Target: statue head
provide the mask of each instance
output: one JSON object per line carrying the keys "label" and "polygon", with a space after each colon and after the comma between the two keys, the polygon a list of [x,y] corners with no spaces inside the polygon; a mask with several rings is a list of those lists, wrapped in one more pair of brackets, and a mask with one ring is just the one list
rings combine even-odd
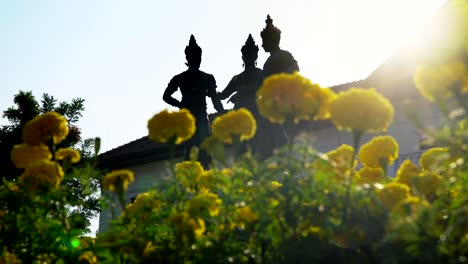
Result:
{"label": "statue head", "polygon": [[245,64],[248,65],[254,65],[258,57],[258,53],[259,49],[254,40],[253,39],[251,34],[250,33],[244,45],[241,49],[242,54],[242,58]]}
{"label": "statue head", "polygon": [[186,65],[190,68],[194,68],[198,69],[200,66],[201,62],[202,50],[198,45],[196,42],[195,37],[191,35],[188,46],[186,46],[185,51],[186,58],[187,62]]}
{"label": "statue head", "polygon": [[266,21],[266,27],[261,31],[262,43],[263,41],[262,46],[266,52],[270,52],[272,49],[280,47],[279,46],[281,35],[281,30],[276,27],[273,25],[273,21],[269,15],[268,14]]}

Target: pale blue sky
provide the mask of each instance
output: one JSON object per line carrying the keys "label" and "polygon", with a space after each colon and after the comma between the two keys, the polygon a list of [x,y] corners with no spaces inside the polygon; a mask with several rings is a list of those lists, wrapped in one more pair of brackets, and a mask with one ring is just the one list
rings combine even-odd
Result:
{"label": "pale blue sky", "polygon": [[[281,47],[291,52],[299,63],[301,73],[313,81],[327,86],[364,78],[410,36],[414,34],[426,18],[445,0],[308,0],[278,1],[256,0],[225,1],[215,0],[185,1],[137,1],[97,0],[64,1],[46,0],[40,1],[0,0],[0,111],[12,105],[13,95],[20,90],[30,90],[39,98],[45,91],[60,100],[70,100],[77,97],[85,98],[86,111],[78,124],[82,129],[84,137],[102,137],[102,151],[111,149],[147,134],[146,122],[154,114],[168,107],[161,99],[163,91],[172,76],[186,70],[184,49],[188,42],[190,34],[194,34],[203,51],[202,70],[215,75],[219,91],[225,87],[232,76],[243,71],[240,50],[250,32],[260,47],[260,32],[265,25],[266,14],[271,14],[275,25],[282,30]],[[258,66],[262,67],[268,55],[260,48]],[[5,123],[5,119],[0,119],[0,125]]]}

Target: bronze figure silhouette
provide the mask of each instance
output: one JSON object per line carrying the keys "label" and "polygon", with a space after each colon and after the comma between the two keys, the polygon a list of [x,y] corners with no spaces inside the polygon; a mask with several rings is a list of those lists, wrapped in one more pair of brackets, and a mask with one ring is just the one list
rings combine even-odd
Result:
{"label": "bronze figure silhouette", "polygon": [[[261,118],[258,112],[256,104],[256,94],[258,89],[262,83],[263,79],[263,71],[256,67],[256,61],[258,57],[258,53],[259,49],[252,37],[250,33],[244,45],[241,49],[242,57],[245,68],[243,72],[233,77],[227,86],[219,95],[220,99],[224,100],[231,96],[230,101],[234,103],[234,110],[243,107],[249,110],[254,116],[257,121]],[[253,152],[258,152],[258,137],[256,136],[249,142]],[[241,151],[246,151],[248,146],[244,143],[241,147]]]}
{"label": "bronze figure silhouette", "polygon": [[[185,48],[185,52],[188,69],[172,78],[167,87],[163,96],[163,100],[167,103],[175,107],[188,109],[196,119],[196,131],[193,137],[185,143],[184,150],[184,159],[189,161],[190,155],[190,151],[193,146],[199,146],[210,133],[210,127],[207,112],[206,97],[210,97],[216,110],[220,112],[224,111],[222,104],[217,95],[215,78],[210,74],[203,72],[199,70],[202,56],[202,50],[198,45],[193,35],[191,35],[189,45]],[[209,160],[208,155],[200,150],[199,161],[206,167]],[[181,101],[179,101],[172,96],[179,88],[182,95]]]}
{"label": "bronze figure silhouette", "polygon": [[228,100],[234,103],[234,110],[242,107],[246,108],[256,115],[257,111],[256,102],[256,93],[263,80],[263,74],[262,70],[256,67],[256,61],[258,57],[258,47],[255,43],[250,33],[244,46],[241,48],[242,58],[245,68],[243,72],[233,77],[225,89],[219,94],[219,98],[222,100],[226,99],[232,95],[234,95]]}
{"label": "bronze figure silhouette", "polygon": [[261,33],[262,41],[263,41],[262,46],[266,52],[270,53],[270,57],[266,61],[263,68],[264,76],[267,77],[273,74],[282,73],[292,73],[299,70],[298,64],[290,52],[283,50],[279,47],[281,36],[281,30],[273,25],[273,21],[268,14],[266,21],[266,26]]}
{"label": "bronze figure silhouette", "polygon": [[[270,53],[269,57],[266,61],[263,68],[264,79],[274,74],[283,73],[292,73],[300,70],[297,62],[292,55],[292,54],[287,51],[280,49],[281,30],[273,25],[273,21],[268,14],[266,21],[266,27],[261,32],[262,42],[262,46],[266,52]],[[263,118],[258,119],[258,139],[257,144],[259,148],[258,151],[261,157],[267,157],[272,154],[273,150],[287,143],[288,137],[284,130],[281,126],[269,122]]]}

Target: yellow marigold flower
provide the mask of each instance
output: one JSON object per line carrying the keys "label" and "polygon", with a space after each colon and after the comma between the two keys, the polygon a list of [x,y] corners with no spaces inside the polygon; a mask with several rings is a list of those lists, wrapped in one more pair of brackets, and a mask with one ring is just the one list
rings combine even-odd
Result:
{"label": "yellow marigold flower", "polygon": [[[313,169],[312,173],[321,172],[331,176],[336,180],[340,181],[344,181],[348,179],[349,173],[351,170],[351,160],[353,156],[354,148],[346,144],[342,144],[341,146],[322,155],[322,157],[317,159],[312,163],[307,165],[307,167]],[[354,161],[353,168],[358,162]]]}
{"label": "yellow marigold flower", "polygon": [[278,199],[272,198],[268,201],[270,201],[269,204],[270,206],[274,208],[275,207],[279,205],[280,203],[280,201]]}
{"label": "yellow marigold flower", "polygon": [[272,180],[271,185],[273,188],[274,189],[278,189],[282,187],[283,185],[283,184],[277,181],[273,181]]}
{"label": "yellow marigold flower", "polygon": [[279,167],[277,163],[275,162],[267,164],[267,169],[270,170],[275,170],[279,169]]}
{"label": "yellow marigold flower", "polygon": [[148,122],[149,138],[157,142],[162,143],[169,143],[173,139],[175,144],[179,144],[191,138],[195,132],[196,128],[196,121],[190,111],[186,109],[182,109],[176,112],[169,112],[165,110],[153,116]]}
{"label": "yellow marigold flower", "polygon": [[420,166],[423,170],[427,170],[430,171],[435,170],[440,166],[442,162],[447,160],[449,157],[448,148],[442,148],[438,147],[436,148],[432,148],[424,152],[421,156],[419,160]]}
{"label": "yellow marigold flower", "polygon": [[430,101],[434,101],[434,99],[446,99],[453,96],[452,85],[460,85],[460,92],[464,91],[468,91],[468,69],[462,61],[454,61],[448,63],[437,65],[423,65],[418,67],[415,74],[415,82],[416,86],[422,95]]}
{"label": "yellow marigold flower", "polygon": [[97,262],[97,258],[92,251],[84,251],[79,257],[79,262],[81,263],[92,264],[96,264]]}
{"label": "yellow marigold flower", "polygon": [[197,182],[198,188],[200,192],[207,192],[215,187],[216,183],[215,173],[211,170],[207,170],[209,171],[204,171],[198,178]]}
{"label": "yellow marigold flower", "polygon": [[252,223],[256,222],[258,218],[257,217],[256,212],[255,214],[249,206],[245,206],[240,208],[239,208],[237,212],[236,219],[239,223]]}
{"label": "yellow marigold flower", "polygon": [[71,164],[72,163],[76,163],[80,161],[81,157],[81,156],[80,152],[74,149],[68,148],[60,148],[55,154],[55,156],[57,160],[61,160],[70,159]]}
{"label": "yellow marigold flower", "polygon": [[223,170],[221,171],[223,175],[230,177],[234,174],[234,171],[232,169],[228,168],[223,168],[225,169],[221,169]]}
{"label": "yellow marigold flower", "polygon": [[145,246],[145,248],[143,252],[143,255],[147,257],[153,254],[157,251],[158,247],[153,244],[152,241],[148,241]]}
{"label": "yellow marigold flower", "polygon": [[462,195],[464,195],[464,191],[462,187],[465,187],[459,184],[454,186],[450,189],[450,198],[452,199],[456,199]]}
{"label": "yellow marigold flower", "polygon": [[206,211],[212,216],[216,216],[219,214],[220,208],[222,204],[222,200],[219,198],[217,194],[209,193],[200,193],[194,197],[190,200],[189,200],[187,209],[190,214],[194,216],[198,216],[200,215],[205,211]]}
{"label": "yellow marigold flower", "polygon": [[284,123],[287,118],[292,118],[296,124],[301,120],[308,120],[312,118],[317,119],[323,119],[328,117],[328,107],[331,101],[334,97],[331,90],[321,88],[318,84],[314,84],[309,80],[297,73],[292,74],[280,73],[271,76],[265,79],[262,85],[257,92],[257,106],[261,115],[265,117],[274,123]]}
{"label": "yellow marigold flower", "polygon": [[389,100],[384,97],[374,89],[351,88],[349,90],[339,93],[336,98],[330,105],[330,110],[331,120],[339,130],[366,132],[374,132],[386,131],[393,119],[394,114],[394,110]]}
{"label": "yellow marigold flower", "polygon": [[103,177],[102,183],[103,189],[111,191],[120,191],[127,190],[129,183],[132,183],[134,180],[134,176],[133,172],[129,170],[124,169],[122,170],[115,170],[108,173]]}
{"label": "yellow marigold flower", "polygon": [[201,238],[206,229],[204,220],[199,218],[195,218],[191,217],[188,213],[184,212],[178,212],[170,217],[169,222],[174,227],[176,232],[180,234],[185,238]]}
{"label": "yellow marigold flower", "polygon": [[337,96],[335,92],[328,88],[324,88],[326,89],[321,89],[320,98],[321,105],[319,111],[319,113],[314,118],[314,120],[322,120],[329,119],[331,115],[330,114],[330,106]]}
{"label": "yellow marigold flower", "polygon": [[65,139],[69,132],[67,121],[63,116],[55,112],[49,112],[38,116],[31,120],[26,123],[23,129],[23,138],[24,142],[33,145],[37,145],[47,143],[52,139],[54,144],[58,144]]}
{"label": "yellow marigold flower", "polygon": [[429,208],[430,204],[424,199],[422,199],[418,197],[410,196],[402,201],[396,206],[393,208],[393,212],[403,215],[414,215],[418,213],[421,210],[425,208]]}
{"label": "yellow marigold flower", "polygon": [[19,180],[21,184],[25,186],[29,189],[36,190],[42,187],[47,188],[51,188],[58,187],[61,181],[63,180],[64,174],[62,167],[57,163],[52,161],[46,160],[39,160],[26,167],[25,171],[20,175]]}
{"label": "yellow marigold flower", "polygon": [[79,239],[79,244],[80,248],[88,248],[95,244],[95,238],[87,236],[81,236]]}
{"label": "yellow marigold flower", "polygon": [[256,130],[256,121],[250,111],[244,108],[240,108],[239,110],[232,110],[222,115],[215,118],[212,125],[212,132],[215,137],[224,142],[229,144],[233,142],[233,136],[239,136],[241,141],[248,140],[254,137]]}
{"label": "yellow marigold flower", "polygon": [[19,189],[18,185],[14,183],[9,182],[7,185],[7,187],[9,190],[13,192],[17,192]]}
{"label": "yellow marigold flower", "polygon": [[310,221],[304,220],[303,220],[298,224],[297,229],[297,230],[302,236],[306,237],[312,235],[321,235],[325,232],[318,226],[313,225]]}
{"label": "yellow marigold flower", "polygon": [[34,261],[31,263],[52,263],[57,260],[57,256],[55,254],[51,253],[43,253],[41,254],[36,256]]}
{"label": "yellow marigold flower", "polygon": [[144,221],[147,217],[149,213],[154,213],[158,212],[161,208],[161,200],[158,194],[154,191],[149,191],[151,192],[147,192],[139,194],[132,203],[128,204],[123,212],[122,217],[132,220],[139,221]]}
{"label": "yellow marigold flower", "polygon": [[386,135],[387,136],[381,136],[375,137],[370,141],[362,146],[359,152],[359,157],[362,163],[366,166],[373,168],[382,168],[382,165],[389,165],[393,164],[394,160],[398,158],[398,154],[399,148],[398,144],[394,138],[390,136]]}
{"label": "yellow marigold flower", "polygon": [[398,183],[392,182],[394,183],[389,183],[384,185],[384,188],[380,190],[377,192],[377,196],[382,203],[389,209],[391,209],[399,203],[404,200],[410,196],[410,190],[408,186],[404,184]]}
{"label": "yellow marigold flower", "polygon": [[35,145],[31,145],[25,143],[14,146],[11,152],[11,159],[17,168],[25,168],[31,164],[35,162],[43,159],[50,160],[52,156],[47,146],[43,144]]}
{"label": "yellow marigold flower", "polygon": [[20,264],[23,262],[13,253],[11,253],[5,250],[4,250],[3,254],[0,257],[0,263],[3,264]]}
{"label": "yellow marigold flower", "polygon": [[396,174],[396,178],[395,180],[400,183],[405,184],[411,187],[413,186],[414,177],[417,177],[419,174],[419,170],[416,165],[413,164],[411,160],[405,160],[400,166]]}
{"label": "yellow marigold flower", "polygon": [[359,183],[363,184],[367,183],[369,184],[380,183],[385,182],[385,178],[383,170],[380,168],[373,168],[365,166],[359,170],[358,173],[359,177],[358,178]]}
{"label": "yellow marigold flower", "polygon": [[[354,148],[351,146],[346,144],[342,144],[337,148],[326,153],[325,154],[328,158],[331,163],[342,173],[350,169],[351,163],[351,159],[353,158]],[[354,160],[353,169],[356,164],[356,160],[355,162]]]}
{"label": "yellow marigold flower", "polygon": [[427,196],[430,196],[436,194],[438,189],[441,185],[445,179],[437,173],[424,171],[418,175],[419,176],[415,178],[415,184],[414,184],[417,190],[421,192]]}
{"label": "yellow marigold flower", "polygon": [[196,184],[196,182],[199,178],[204,172],[203,166],[202,166],[200,162],[196,161],[184,161],[177,164],[176,163],[175,174],[176,178],[182,185],[183,186],[189,190],[193,190]]}

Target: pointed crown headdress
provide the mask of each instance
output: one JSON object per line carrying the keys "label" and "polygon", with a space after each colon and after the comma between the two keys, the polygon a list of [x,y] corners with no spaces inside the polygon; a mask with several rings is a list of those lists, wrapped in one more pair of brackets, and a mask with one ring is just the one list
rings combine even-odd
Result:
{"label": "pointed crown headdress", "polygon": [[266,24],[266,27],[261,31],[261,35],[262,39],[266,39],[265,38],[278,41],[279,42],[281,34],[281,30],[273,25],[273,21],[270,16],[271,15],[267,15],[267,19],[265,20]]}
{"label": "pointed crown headdress", "polygon": [[258,54],[259,49],[257,45],[255,43],[251,34],[250,33],[244,45],[241,49],[242,54],[244,55],[253,56],[257,56]]}
{"label": "pointed crown headdress", "polygon": [[202,52],[202,50],[198,45],[194,36],[192,35],[191,35],[188,46],[186,46],[185,51],[186,56],[192,56],[196,55],[201,56]]}

